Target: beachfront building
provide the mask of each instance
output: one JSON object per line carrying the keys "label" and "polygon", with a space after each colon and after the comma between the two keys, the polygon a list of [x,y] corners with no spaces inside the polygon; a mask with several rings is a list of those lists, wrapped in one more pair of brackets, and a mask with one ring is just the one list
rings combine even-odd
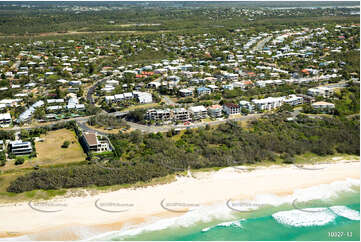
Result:
{"label": "beachfront building", "polygon": [[253,99],[252,102],[256,107],[257,109],[262,110],[271,110],[281,106],[282,105],[284,101],[284,97],[267,97],[269,98],[261,99]]}
{"label": "beachfront building", "polygon": [[184,108],[175,108],[173,111],[173,119],[176,121],[190,121],[190,115],[189,111]]}
{"label": "beachfront building", "polygon": [[209,107],[208,108],[208,112],[209,116],[215,118],[222,117],[222,106],[218,105],[213,105]]}
{"label": "beachfront building", "polygon": [[101,136],[96,133],[90,132],[85,132],[82,137],[82,141],[84,145],[86,152],[103,152],[108,151],[110,150],[110,146],[108,141],[106,137]]}
{"label": "beachfront building", "polygon": [[189,108],[189,110],[191,114],[193,120],[197,120],[206,118],[207,116],[207,110],[204,106],[200,105],[202,106],[194,106]]}
{"label": "beachfront building", "polygon": [[31,142],[28,141],[24,142],[21,140],[15,140],[17,141],[12,141],[9,143],[10,151],[12,154],[17,155],[25,155],[33,153],[31,152],[33,151]]}
{"label": "beachfront building", "polygon": [[11,125],[12,121],[10,113],[1,113],[0,116],[0,127],[7,127]]}
{"label": "beachfront building", "polygon": [[146,119],[151,120],[156,120],[154,121],[160,120],[165,121],[169,121],[171,117],[171,113],[170,109],[149,109],[151,110],[147,110],[146,115],[145,114]]}
{"label": "beachfront building", "polygon": [[225,112],[225,113],[229,115],[238,114],[240,113],[240,106],[237,104],[231,103],[227,103],[223,105],[223,109]]}

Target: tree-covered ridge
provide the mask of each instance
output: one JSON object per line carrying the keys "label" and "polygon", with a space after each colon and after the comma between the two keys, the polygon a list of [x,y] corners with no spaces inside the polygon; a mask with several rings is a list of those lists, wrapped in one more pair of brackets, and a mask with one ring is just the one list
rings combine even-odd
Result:
{"label": "tree-covered ridge", "polygon": [[235,122],[226,123],[214,128],[209,127],[192,130],[188,130],[182,135],[176,135],[176,131],[171,131],[166,134],[143,134],[137,131],[131,133],[114,135],[110,137],[117,156],[107,162],[61,168],[51,168],[34,171],[18,178],[8,187],[8,191],[17,193],[37,189],[55,189],[77,187],[84,187],[92,185],[101,186],[119,184],[129,184],[141,181],[149,181],[153,178],[160,177],[190,168],[221,167],[261,162],[266,160],[273,161],[280,159],[287,163],[292,163],[294,155],[310,152],[320,155],[332,154],[336,152],[359,155],[360,151],[360,134],[359,118],[310,118],[306,116],[300,115],[293,121],[287,121],[285,115],[278,113],[250,123],[246,128]]}

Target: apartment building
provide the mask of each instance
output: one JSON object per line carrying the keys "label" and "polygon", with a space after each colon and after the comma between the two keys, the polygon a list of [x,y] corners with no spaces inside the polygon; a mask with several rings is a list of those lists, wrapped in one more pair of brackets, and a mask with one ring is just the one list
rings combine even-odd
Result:
{"label": "apartment building", "polygon": [[28,141],[24,142],[22,140],[18,140],[16,141],[12,141],[9,143],[10,151],[12,154],[17,155],[25,155],[33,153],[31,152],[33,151],[31,142]]}
{"label": "apartment building", "polygon": [[85,147],[85,150],[88,152],[102,152],[109,151],[110,149],[109,143],[107,139],[105,137],[101,136],[96,133],[89,132],[85,132],[82,137],[82,140]]}
{"label": "apartment building", "polygon": [[282,105],[284,101],[284,97],[267,97],[269,98],[261,99],[256,99],[252,100],[252,103],[255,105],[257,109],[262,110],[271,110],[281,106]]}
{"label": "apartment building", "polygon": [[143,92],[133,92],[134,96],[138,101],[140,103],[151,103],[153,102],[152,98],[152,94],[151,93]]}
{"label": "apartment building", "polygon": [[0,116],[0,127],[9,127],[7,126],[11,125],[12,121],[10,113],[1,113]]}
{"label": "apartment building", "polygon": [[206,118],[207,116],[207,110],[204,106],[200,105],[202,106],[194,106],[189,108],[189,110],[191,114],[193,120],[197,120]]}
{"label": "apartment building", "polygon": [[291,95],[290,95],[286,98],[284,99],[284,103],[286,103],[292,106],[294,106],[298,105],[303,104],[303,97],[297,96],[293,94]]}
{"label": "apartment building", "polygon": [[153,120],[158,120],[167,121],[171,119],[171,113],[170,109],[151,109],[146,112],[146,119]]}
{"label": "apartment building", "polygon": [[184,108],[177,108],[173,110],[173,119],[176,121],[190,121],[190,115],[189,111]]}
{"label": "apartment building", "polygon": [[334,92],[334,88],[333,88],[322,86],[319,87],[311,88],[307,90],[307,94],[314,97],[319,96],[325,97],[326,98],[332,96]]}

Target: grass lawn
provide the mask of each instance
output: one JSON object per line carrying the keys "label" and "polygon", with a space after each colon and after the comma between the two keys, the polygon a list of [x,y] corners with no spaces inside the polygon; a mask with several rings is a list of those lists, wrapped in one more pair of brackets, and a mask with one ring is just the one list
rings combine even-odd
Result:
{"label": "grass lawn", "polygon": [[[35,144],[37,155],[38,156],[31,161],[39,166],[46,165],[51,165],[63,163],[67,163],[83,161],[86,157],[86,156],[73,131],[66,129],[59,129],[61,130],[51,131],[46,134],[40,137],[45,140],[42,142],[36,142]],[[63,148],[61,147],[65,140],[70,142],[69,148]]]}
{"label": "grass lawn", "polygon": [[[24,163],[20,165],[15,165],[15,160],[7,160],[5,167],[0,167],[0,171],[4,171],[17,170],[27,168],[33,168],[35,165],[44,166],[54,165],[68,163],[84,161],[86,156],[73,131],[66,129],[62,129],[54,131],[50,131],[46,134],[40,137],[45,141],[41,142],[35,142],[37,157],[30,159],[23,156],[22,157],[26,158]],[[69,148],[60,148],[65,140],[70,142]]]}
{"label": "grass lawn", "polygon": [[141,104],[133,105],[122,110],[123,111],[133,111],[133,110],[142,108],[143,109],[154,108],[160,104],[157,103],[149,103],[145,104]]}

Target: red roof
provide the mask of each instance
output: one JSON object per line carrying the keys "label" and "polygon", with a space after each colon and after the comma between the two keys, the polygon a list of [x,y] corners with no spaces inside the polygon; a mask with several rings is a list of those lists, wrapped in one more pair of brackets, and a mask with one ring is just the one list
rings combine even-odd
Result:
{"label": "red roof", "polygon": [[230,108],[239,108],[239,105],[237,104],[231,103],[228,103],[224,104],[224,105]]}
{"label": "red roof", "polygon": [[147,77],[147,75],[141,75],[137,74],[136,77],[137,78]]}

